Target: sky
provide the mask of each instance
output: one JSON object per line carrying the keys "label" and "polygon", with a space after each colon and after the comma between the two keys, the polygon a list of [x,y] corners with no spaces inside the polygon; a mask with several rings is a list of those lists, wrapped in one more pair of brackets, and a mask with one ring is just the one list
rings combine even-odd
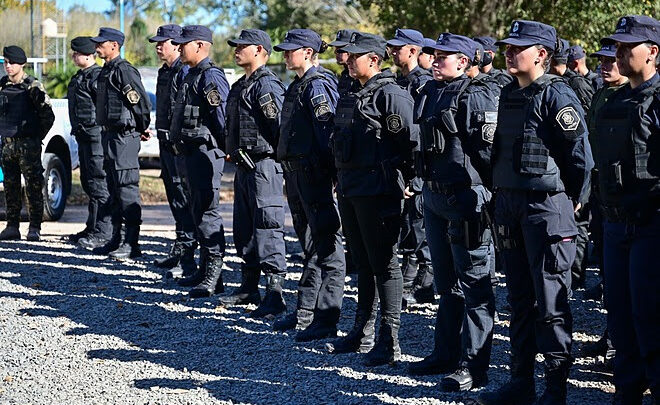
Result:
{"label": "sky", "polygon": [[111,8],[112,2],[109,0],[56,0],[56,5],[67,12],[72,6],[77,5],[83,5],[87,10],[95,12],[102,12],[106,11]]}

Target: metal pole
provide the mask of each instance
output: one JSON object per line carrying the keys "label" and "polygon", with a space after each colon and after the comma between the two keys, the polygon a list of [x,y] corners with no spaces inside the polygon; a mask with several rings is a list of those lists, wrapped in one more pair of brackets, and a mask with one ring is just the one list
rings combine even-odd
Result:
{"label": "metal pole", "polygon": [[30,53],[31,57],[34,57],[34,24],[33,17],[34,11],[33,13],[34,0],[30,0],[30,28],[31,34],[30,32],[31,42],[31,46]]}
{"label": "metal pole", "polygon": [[[121,30],[124,34],[125,33],[124,28],[124,0],[120,0],[120,32]],[[121,58],[124,58],[125,54],[123,45],[120,50],[120,54]]]}

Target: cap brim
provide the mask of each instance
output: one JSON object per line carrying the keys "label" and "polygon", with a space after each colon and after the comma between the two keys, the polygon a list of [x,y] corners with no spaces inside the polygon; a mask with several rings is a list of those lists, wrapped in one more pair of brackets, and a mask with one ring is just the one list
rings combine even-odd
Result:
{"label": "cap brim", "polygon": [[173,38],[161,36],[154,36],[150,38],[149,37],[148,41],[153,43],[155,42],[159,42],[166,41]]}
{"label": "cap brim", "polygon": [[275,46],[272,48],[276,51],[280,51],[295,50],[305,47],[303,45],[292,43],[287,43],[289,42],[285,43],[282,43]]}
{"label": "cap brim", "polygon": [[533,45],[538,44],[541,42],[539,41],[535,41],[530,39],[526,39],[514,38],[509,37],[501,40],[496,41],[495,44],[499,46],[502,45],[525,46],[529,46]]}
{"label": "cap brim", "polygon": [[399,40],[400,39],[391,39],[391,40],[386,41],[387,45],[394,46],[404,46],[408,44],[407,42]]}
{"label": "cap brim", "polygon": [[648,41],[648,38],[639,37],[626,33],[618,33],[601,39],[601,44],[606,45],[612,44],[616,42],[627,43],[640,43]]}
{"label": "cap brim", "polygon": [[102,43],[110,40],[106,38],[101,36],[97,36],[95,37],[90,38],[90,40],[96,43]]}
{"label": "cap brim", "polygon": [[431,46],[426,46],[422,48],[422,52],[425,53],[432,55],[435,53],[436,47],[435,45]]}
{"label": "cap brim", "polygon": [[349,44],[340,49],[344,52],[355,54],[362,54],[372,52],[372,51],[373,50],[360,47],[354,44],[349,43]]}
{"label": "cap brim", "polygon": [[343,47],[347,45],[348,45],[349,42],[336,40],[328,44],[329,46],[338,47]]}
{"label": "cap brim", "polygon": [[606,57],[616,58],[616,54],[615,52],[605,51],[598,51],[593,53],[592,53],[588,56],[593,57],[602,57],[600,56]]}
{"label": "cap brim", "polygon": [[253,45],[255,44],[251,41],[246,40],[237,38],[238,39],[233,39],[227,40],[228,45],[235,47],[239,45]]}
{"label": "cap brim", "polygon": [[196,39],[192,38],[184,38],[180,37],[178,38],[172,39],[172,44],[177,45],[179,45],[194,41]]}
{"label": "cap brim", "polygon": [[443,45],[435,45],[433,48],[436,50],[447,52],[456,53],[460,52],[462,51],[454,47]]}

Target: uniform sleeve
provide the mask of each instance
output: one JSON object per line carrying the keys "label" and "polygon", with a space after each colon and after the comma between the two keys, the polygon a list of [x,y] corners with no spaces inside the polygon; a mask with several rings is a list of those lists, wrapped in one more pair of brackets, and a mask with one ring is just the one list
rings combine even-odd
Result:
{"label": "uniform sleeve", "polygon": [[576,77],[571,80],[571,86],[575,92],[584,112],[586,112],[589,110],[594,94],[594,90],[589,81],[582,77]]}
{"label": "uniform sleeve", "polygon": [[576,96],[566,89],[558,88],[552,85],[546,93],[546,98],[545,102],[548,107],[546,120],[551,123],[554,137],[550,141],[551,148],[550,153],[559,166],[561,178],[565,186],[567,195],[575,202],[586,203],[590,188],[590,173],[594,166],[591,149],[588,139],[588,132],[586,126],[584,112]]}
{"label": "uniform sleeve", "polygon": [[121,86],[120,91],[133,112],[136,125],[136,131],[141,133],[149,129],[151,105],[149,98],[143,86],[139,72],[132,65],[120,70],[121,78]]}
{"label": "uniform sleeve", "polygon": [[474,90],[464,93],[460,100],[457,115],[457,122],[459,130],[459,134],[463,136],[463,147],[471,162],[486,186],[490,187],[492,178],[491,155],[494,136],[497,124],[498,100],[500,94],[494,94],[493,90],[484,86],[480,86]]}
{"label": "uniform sleeve", "polygon": [[653,176],[660,177],[660,92],[657,92],[654,100],[647,113],[651,126],[651,131],[647,146],[649,154],[647,165],[648,172]]}
{"label": "uniform sleeve", "polygon": [[226,102],[229,92],[229,84],[223,72],[220,69],[213,68],[205,70],[203,80],[200,80],[198,91],[204,97],[209,108],[209,115],[206,119],[206,125],[211,130],[212,134],[218,143],[219,148],[224,150],[224,139]]}
{"label": "uniform sleeve", "polygon": [[267,80],[262,80],[255,86],[254,99],[252,105],[256,112],[256,116],[265,139],[276,148],[279,136],[280,121],[285,89],[281,83],[272,76],[267,76]]}
{"label": "uniform sleeve", "polygon": [[96,68],[94,69],[93,69],[90,75],[90,79],[88,84],[89,88],[89,91],[93,102],[96,103],[97,98],[98,80],[101,70],[101,68]]}
{"label": "uniform sleeve", "polygon": [[413,114],[414,102],[411,96],[406,92],[390,92],[385,90],[384,94],[383,123],[383,128],[384,136],[393,136],[398,146],[400,160],[399,167],[406,183],[410,183],[414,177],[414,159],[413,152],[418,148],[419,142],[419,127],[414,122]]}
{"label": "uniform sleeve", "polygon": [[53,112],[50,99],[44,87],[40,82],[35,80],[30,86],[29,95],[38,114],[41,132],[40,135],[41,139],[45,138],[47,134],[50,130],[54,122],[55,118],[54,112]]}
{"label": "uniform sleeve", "polygon": [[329,165],[333,160],[329,144],[334,125],[334,118],[337,102],[339,97],[337,91],[330,85],[325,83],[325,80],[312,80],[305,90],[306,94],[304,98],[307,108],[312,120],[312,126],[320,151],[320,156],[324,163]]}

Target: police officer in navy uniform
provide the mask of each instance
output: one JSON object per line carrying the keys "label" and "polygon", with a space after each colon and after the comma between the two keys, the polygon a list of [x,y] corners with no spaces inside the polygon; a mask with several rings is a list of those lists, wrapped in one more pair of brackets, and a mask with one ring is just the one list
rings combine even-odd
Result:
{"label": "police officer in navy uniform", "polygon": [[550,66],[549,73],[559,76],[564,77],[580,101],[583,109],[586,113],[590,107],[594,92],[594,90],[588,80],[586,79],[578,73],[568,68],[567,64],[568,56],[568,51],[570,48],[570,44],[567,40],[560,38],[558,43],[559,47],[553,54],[552,60]]}
{"label": "police officer in navy uniform", "polygon": [[323,74],[326,78],[326,79],[332,83],[337,87],[339,83],[339,79],[334,72],[320,65],[319,55],[325,52],[329,46],[326,42],[322,40],[322,42],[318,52],[314,53],[312,59],[312,63],[319,73]]}
{"label": "police officer in navy uniform", "polygon": [[179,45],[181,61],[190,67],[177,93],[171,119],[170,132],[175,154],[181,154],[185,162],[185,181],[190,194],[190,207],[200,248],[200,259],[199,270],[190,276],[179,281],[179,285],[193,287],[189,294],[191,298],[206,297],[224,291],[221,275],[225,250],[225,240],[223,223],[220,210],[219,191],[225,158],[224,146],[225,120],[225,105],[229,90],[229,86],[223,71],[212,63],[209,57],[213,41],[212,32],[209,28],[199,25],[183,26],[181,36],[172,40],[173,45]]}
{"label": "police officer in navy uniform", "polygon": [[71,41],[72,57],[73,62],[79,69],[69,82],[67,95],[69,115],[73,134],[77,140],[80,169],[81,184],[88,197],[88,216],[85,229],[80,232],[69,237],[72,242],[77,243],[83,239],[107,239],[111,231],[110,214],[107,209],[107,205],[110,198],[106,180],[106,174],[103,166],[104,156],[101,135],[102,129],[96,122],[96,114],[97,82],[101,69],[96,63],[95,54],[95,44],[90,37],[76,37]]}
{"label": "police officer in navy uniform", "polygon": [[579,45],[572,45],[567,51],[567,62],[568,68],[586,79],[591,86],[594,92],[603,85],[602,80],[597,73],[590,70],[586,63],[586,54],[583,48]]}
{"label": "police officer in navy uniform", "polygon": [[[423,213],[422,182],[421,178],[414,177],[406,187],[404,194],[404,202],[399,249],[403,257],[402,262],[402,269],[404,288],[404,305],[419,303],[430,303],[434,301],[433,280],[433,273],[429,248],[426,240]],[[417,99],[425,83],[433,78],[429,72],[418,65],[418,59],[424,45],[424,36],[419,32],[412,29],[397,29],[393,38],[387,41],[394,64],[401,70],[401,74],[397,76],[397,83],[409,92],[414,100]]]}
{"label": "police officer in navy uniform", "polygon": [[237,165],[234,181],[234,208],[233,223],[234,241],[238,255],[245,261],[241,265],[241,285],[229,295],[221,298],[223,305],[260,304],[259,279],[262,269],[265,274],[286,274],[284,231],[284,217],[283,172],[280,164],[275,161],[275,154],[280,125],[280,116],[285,88],[281,80],[265,65],[272,50],[271,40],[266,32],[256,29],[242,30],[238,38],[228,40],[228,44],[236,48],[234,52],[236,63],[245,70],[245,75],[232,85],[227,101],[227,119],[225,141],[230,160]]}
{"label": "police officer in navy uniform", "polygon": [[630,15],[619,19],[614,34],[600,40],[604,44],[616,44],[616,63],[621,74],[628,77],[629,82],[610,96],[597,115],[594,142],[598,144],[596,160],[599,176],[599,196],[604,209],[604,267],[606,306],[608,313],[608,328],[616,350],[614,364],[615,404],[637,405],[642,403],[643,392],[649,387],[654,399],[660,398],[660,345],[658,338],[660,327],[658,291],[660,287],[657,268],[657,250],[660,245],[660,174],[658,138],[660,134],[660,77],[654,68],[659,57],[660,35],[660,21],[648,16]]}
{"label": "police officer in navy uniform", "polygon": [[434,45],[436,41],[433,39],[425,37],[423,41],[423,46],[422,51],[418,57],[418,63],[421,68],[427,70],[432,76],[432,64],[434,60],[434,55],[426,52],[425,53],[423,49],[430,47]]}
{"label": "police officer in navy uniform", "polygon": [[[120,259],[135,258],[141,256],[138,240],[141,221],[141,206],[139,190],[139,171],[138,154],[142,137],[148,138],[147,130],[150,122],[150,102],[143,87],[139,72],[127,61],[120,57],[120,49],[124,42],[124,34],[116,29],[101,27],[98,36],[91,38],[95,42],[98,56],[106,61],[97,81],[96,119],[97,124],[103,126],[102,139],[105,157],[105,166],[111,201],[109,210],[112,214],[112,238],[102,246],[95,247],[93,251],[98,254],[109,254],[110,258]],[[126,229],[122,231],[122,222]]]}
{"label": "police officer in navy uniform", "polygon": [[[295,226],[303,248],[306,261],[298,290],[298,302],[295,311],[273,327],[280,329],[305,328],[296,335],[297,341],[307,341],[336,336],[343,294],[345,271],[345,258],[341,240],[339,216],[333,194],[334,168],[329,146],[338,94],[335,86],[312,66],[312,55],[318,52],[322,44],[320,36],[314,31],[307,29],[295,29],[287,32],[283,42],[273,49],[283,51],[286,67],[296,73],[296,77],[287,89],[282,109],[279,141],[277,149],[277,157],[284,167],[288,200]],[[271,274],[267,290],[281,291],[281,275]]]}
{"label": "police officer in navy uniform", "polygon": [[348,71],[347,62],[348,54],[341,51],[341,48],[349,43],[351,35],[357,31],[348,29],[342,29],[337,32],[335,40],[329,43],[329,46],[333,46],[337,64],[343,67],[343,69],[339,77],[337,86],[338,92],[340,97],[349,92],[357,86],[357,81],[351,77]]}
{"label": "police officer in navy uniform", "polygon": [[435,45],[434,82],[427,84],[416,104],[415,117],[420,126],[421,142],[417,168],[424,182],[424,212],[427,236],[434,268],[436,286],[440,296],[435,328],[435,342],[433,352],[422,361],[410,364],[409,370],[413,374],[432,374],[452,372],[441,380],[441,389],[448,391],[460,391],[482,386],[488,383],[487,374],[491,352],[495,303],[491,279],[494,255],[489,226],[485,210],[492,194],[488,189],[491,175],[490,158],[493,136],[497,123],[497,101],[500,88],[494,80],[489,85],[483,81],[491,79],[485,74],[480,78],[470,79],[465,73],[474,67],[478,70],[482,48],[468,37],[443,32]]}
{"label": "police officer in navy uniform", "polygon": [[156,89],[156,135],[159,141],[161,173],[168,201],[175,223],[175,240],[165,258],[155,260],[154,263],[157,267],[169,269],[165,277],[186,277],[195,272],[194,254],[197,244],[195,237],[195,227],[190,210],[187,192],[184,188],[181,172],[185,165],[182,157],[175,155],[172,149],[172,141],[170,135],[172,108],[179,87],[189,67],[180,60],[179,46],[173,44],[172,40],[179,37],[182,31],[180,25],[168,24],[159,27],[155,36],[149,38],[149,42],[155,43],[156,52],[163,65],[159,68]]}
{"label": "police officer in navy uniform", "polygon": [[496,40],[489,36],[479,36],[472,39],[484,47],[484,53],[480,68],[481,72],[491,76],[503,87],[513,81],[513,77],[503,70],[495,68],[493,65],[496,53],[499,51],[499,47],[495,44]]}
{"label": "police officer in navy uniform", "polygon": [[[495,239],[505,271],[509,302],[511,306],[510,335],[512,359],[511,380],[496,391],[482,394],[479,398],[480,404],[566,404],[567,380],[571,364],[572,317],[568,301],[571,285],[570,269],[575,257],[575,238],[577,230],[573,213],[585,201],[588,194],[590,172],[593,166],[583,111],[579,101],[564,79],[545,73],[557,45],[557,36],[554,27],[534,21],[516,20],[511,25],[509,37],[496,43],[507,46],[505,54],[508,71],[517,79],[502,89],[492,155],[493,169]],[[534,378],[535,357],[537,352],[544,355],[546,388],[537,403]]]}
{"label": "police officer in navy uniform", "polygon": [[0,234],[0,240],[11,240],[20,239],[19,223],[22,203],[21,192],[21,174],[26,180],[25,186],[29,209],[30,224],[27,236],[28,241],[39,241],[44,207],[43,192],[44,180],[43,173],[44,169],[41,161],[42,141],[52,126],[55,118],[49,98],[42,84],[33,77],[25,73],[23,68],[28,59],[22,48],[13,45],[3,48],[4,66],[7,75],[0,80],[0,157],[4,174],[4,185],[7,213],[7,226]]}
{"label": "police officer in navy uniform", "polygon": [[[328,344],[329,351],[333,353],[362,352],[371,349],[364,360],[367,367],[397,362],[401,353],[398,339],[403,287],[402,276],[397,256],[397,248],[400,230],[404,185],[413,178],[412,151],[417,145],[418,131],[413,122],[413,100],[408,92],[396,84],[394,74],[390,71],[381,72],[381,64],[387,53],[385,40],[378,35],[356,32],[342,51],[349,53],[348,64],[350,74],[361,83],[359,90],[341,98],[337,109],[333,139],[333,152],[338,174],[337,191],[343,227],[358,271],[358,302],[353,329],[346,336]],[[381,322],[377,342],[374,346],[374,327],[379,297],[381,310]]]}

